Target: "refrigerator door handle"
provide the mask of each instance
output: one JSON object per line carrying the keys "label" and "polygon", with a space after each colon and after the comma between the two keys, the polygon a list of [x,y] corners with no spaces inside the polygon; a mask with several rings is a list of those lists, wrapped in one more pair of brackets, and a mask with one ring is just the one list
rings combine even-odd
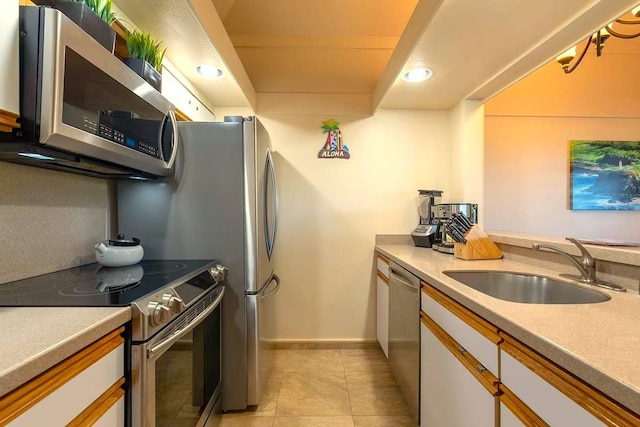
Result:
{"label": "refrigerator door handle", "polygon": [[[277,184],[274,165],[271,150],[267,148],[267,153],[265,163],[265,175],[264,198],[264,203],[265,235],[268,257],[271,258],[275,242],[278,219],[278,211],[279,205],[277,188]],[[269,219],[268,212],[269,212],[268,205],[269,201],[273,203],[273,217]],[[272,200],[269,200],[269,188],[272,188]]]}
{"label": "refrigerator door handle", "polygon": [[[275,274],[274,273],[269,283],[270,284],[265,287],[265,294],[260,297],[261,299],[265,299],[278,292],[280,285],[280,281],[279,277]],[[274,282],[276,283],[275,287],[271,290],[270,291],[266,292],[266,290],[271,283],[272,283]]]}

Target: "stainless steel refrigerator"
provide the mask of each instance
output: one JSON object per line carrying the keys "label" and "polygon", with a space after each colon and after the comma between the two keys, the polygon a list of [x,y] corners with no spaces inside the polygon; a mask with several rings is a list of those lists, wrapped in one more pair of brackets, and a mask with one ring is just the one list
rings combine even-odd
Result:
{"label": "stainless steel refrigerator", "polygon": [[281,284],[273,269],[278,205],[276,178],[268,134],[256,117],[225,117],[225,122],[179,122],[179,148],[174,177],[155,181],[118,181],[118,233],[139,238],[145,252],[144,259],[218,259],[229,268],[228,280],[229,285],[223,301],[223,410],[237,410],[258,404],[271,368],[271,352],[274,330],[274,300]]}

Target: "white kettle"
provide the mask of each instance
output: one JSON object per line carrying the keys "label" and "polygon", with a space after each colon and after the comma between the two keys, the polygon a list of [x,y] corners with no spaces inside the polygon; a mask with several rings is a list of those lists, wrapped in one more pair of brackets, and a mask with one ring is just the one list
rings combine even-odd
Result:
{"label": "white kettle", "polygon": [[110,239],[95,245],[95,253],[96,261],[101,264],[108,267],[119,267],[133,265],[139,262],[143,258],[144,252],[143,248],[140,244],[140,240],[134,237],[130,239],[125,239],[125,235],[119,234],[116,239]]}

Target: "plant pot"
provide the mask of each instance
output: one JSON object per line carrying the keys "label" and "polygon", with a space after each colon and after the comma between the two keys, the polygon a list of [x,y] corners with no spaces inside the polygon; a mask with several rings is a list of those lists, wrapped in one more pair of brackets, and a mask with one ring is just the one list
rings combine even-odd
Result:
{"label": "plant pot", "polygon": [[161,84],[162,78],[161,74],[146,61],[142,59],[129,57],[124,59],[124,63],[131,69],[135,72],[140,76],[154,88],[159,92],[161,91]]}
{"label": "plant pot", "polygon": [[59,10],[110,52],[113,54],[115,45],[116,35],[115,31],[93,11],[83,3],[74,1],[57,1],[52,5],[55,9]]}

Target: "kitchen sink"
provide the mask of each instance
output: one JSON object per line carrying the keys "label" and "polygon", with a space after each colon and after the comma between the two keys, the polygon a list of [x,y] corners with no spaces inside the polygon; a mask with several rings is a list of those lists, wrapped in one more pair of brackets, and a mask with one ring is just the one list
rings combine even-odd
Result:
{"label": "kitchen sink", "polygon": [[611,297],[602,293],[548,277],[522,273],[498,271],[443,271],[444,274],[476,290],[496,298],[508,301],[535,304],[583,304],[596,303],[608,301]]}

